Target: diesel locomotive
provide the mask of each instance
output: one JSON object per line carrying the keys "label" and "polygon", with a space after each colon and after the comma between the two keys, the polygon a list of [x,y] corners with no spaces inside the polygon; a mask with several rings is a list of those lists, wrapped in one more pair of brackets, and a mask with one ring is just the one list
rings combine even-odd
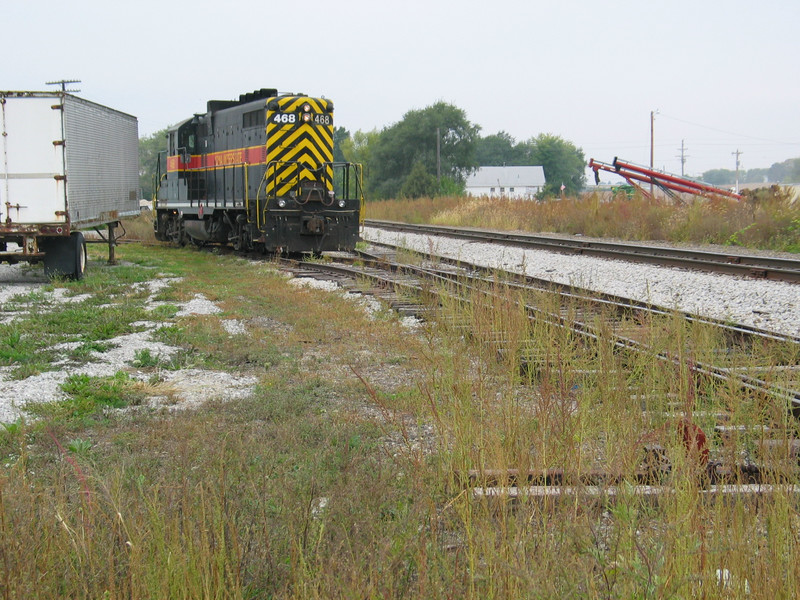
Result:
{"label": "diesel locomotive", "polygon": [[260,250],[267,253],[315,253],[337,250],[352,250],[358,241],[363,212],[362,168],[359,164],[333,161],[333,104],[331,100],[298,94],[279,94],[276,89],[262,89],[230,101],[208,101],[206,110],[167,130],[167,149],[159,155],[153,206],[156,239],[182,245],[188,242],[198,245],[210,243],[229,244],[238,250]]}

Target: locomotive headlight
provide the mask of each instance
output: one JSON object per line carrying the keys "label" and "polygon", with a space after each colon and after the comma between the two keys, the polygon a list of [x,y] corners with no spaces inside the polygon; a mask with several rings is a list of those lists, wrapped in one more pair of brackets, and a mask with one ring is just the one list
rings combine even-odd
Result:
{"label": "locomotive headlight", "polygon": [[340,199],[339,198],[338,203],[339,208],[345,208],[346,202],[344,199]]}
{"label": "locomotive headlight", "polygon": [[285,208],[286,204],[286,200],[284,198],[280,198],[277,203],[280,209],[281,208]]}
{"label": "locomotive headlight", "polygon": [[310,104],[307,103],[303,105],[303,111],[307,113],[310,112],[311,109]]}
{"label": "locomotive headlight", "polygon": [[304,122],[308,122],[311,121],[312,115],[308,113],[304,113],[306,114],[303,114],[303,120]]}

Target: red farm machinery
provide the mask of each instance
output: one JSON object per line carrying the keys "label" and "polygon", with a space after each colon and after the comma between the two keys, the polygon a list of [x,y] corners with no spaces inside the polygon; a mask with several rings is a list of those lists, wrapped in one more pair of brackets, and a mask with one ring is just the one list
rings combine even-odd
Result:
{"label": "red farm machinery", "polygon": [[642,184],[658,187],[671,197],[681,193],[707,197],[725,197],[738,200],[742,199],[741,195],[732,191],[716,187],[686,178],[657,171],[625,161],[615,157],[611,164],[590,159],[589,166],[595,172],[595,181],[599,184],[599,171],[604,171],[616,174],[622,177],[645,197],[652,198],[651,192],[646,190]]}

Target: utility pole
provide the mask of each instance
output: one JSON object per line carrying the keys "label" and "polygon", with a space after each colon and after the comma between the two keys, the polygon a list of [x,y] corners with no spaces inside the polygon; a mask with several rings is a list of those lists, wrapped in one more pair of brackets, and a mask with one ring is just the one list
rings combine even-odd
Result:
{"label": "utility pole", "polygon": [[56,81],[46,82],[46,85],[60,85],[63,92],[68,92],[73,93],[80,92],[80,90],[68,90],[67,85],[75,83],[81,83],[81,80],[69,80],[63,79]]}
{"label": "utility pole", "polygon": [[686,158],[688,157],[685,153],[687,149],[686,149],[684,144],[684,140],[682,138],[681,142],[680,155],[679,157],[681,162],[681,175],[683,178],[684,174],[684,167],[686,162]]}
{"label": "utility pole", "polygon": [[[650,170],[653,171],[654,159],[654,118],[655,114],[658,114],[658,110],[650,111]],[[653,199],[654,191],[654,184],[651,178],[650,191],[650,195]]]}
{"label": "utility pole", "polygon": [[437,137],[436,151],[437,165],[437,186],[439,187],[439,191],[441,191],[441,168],[440,145],[440,128],[437,127],[436,131]]}
{"label": "utility pole", "polygon": [[736,156],[736,166],[735,187],[735,191],[738,195],[739,191],[739,173],[740,163],[739,156],[744,153],[738,149],[736,151],[731,153],[731,154]]}

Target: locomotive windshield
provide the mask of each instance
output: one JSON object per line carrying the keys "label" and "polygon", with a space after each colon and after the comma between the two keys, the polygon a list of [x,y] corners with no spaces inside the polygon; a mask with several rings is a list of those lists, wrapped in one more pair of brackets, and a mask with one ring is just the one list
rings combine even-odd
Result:
{"label": "locomotive windshield", "polygon": [[182,126],[179,130],[179,148],[190,154],[196,154],[196,127],[191,121]]}

